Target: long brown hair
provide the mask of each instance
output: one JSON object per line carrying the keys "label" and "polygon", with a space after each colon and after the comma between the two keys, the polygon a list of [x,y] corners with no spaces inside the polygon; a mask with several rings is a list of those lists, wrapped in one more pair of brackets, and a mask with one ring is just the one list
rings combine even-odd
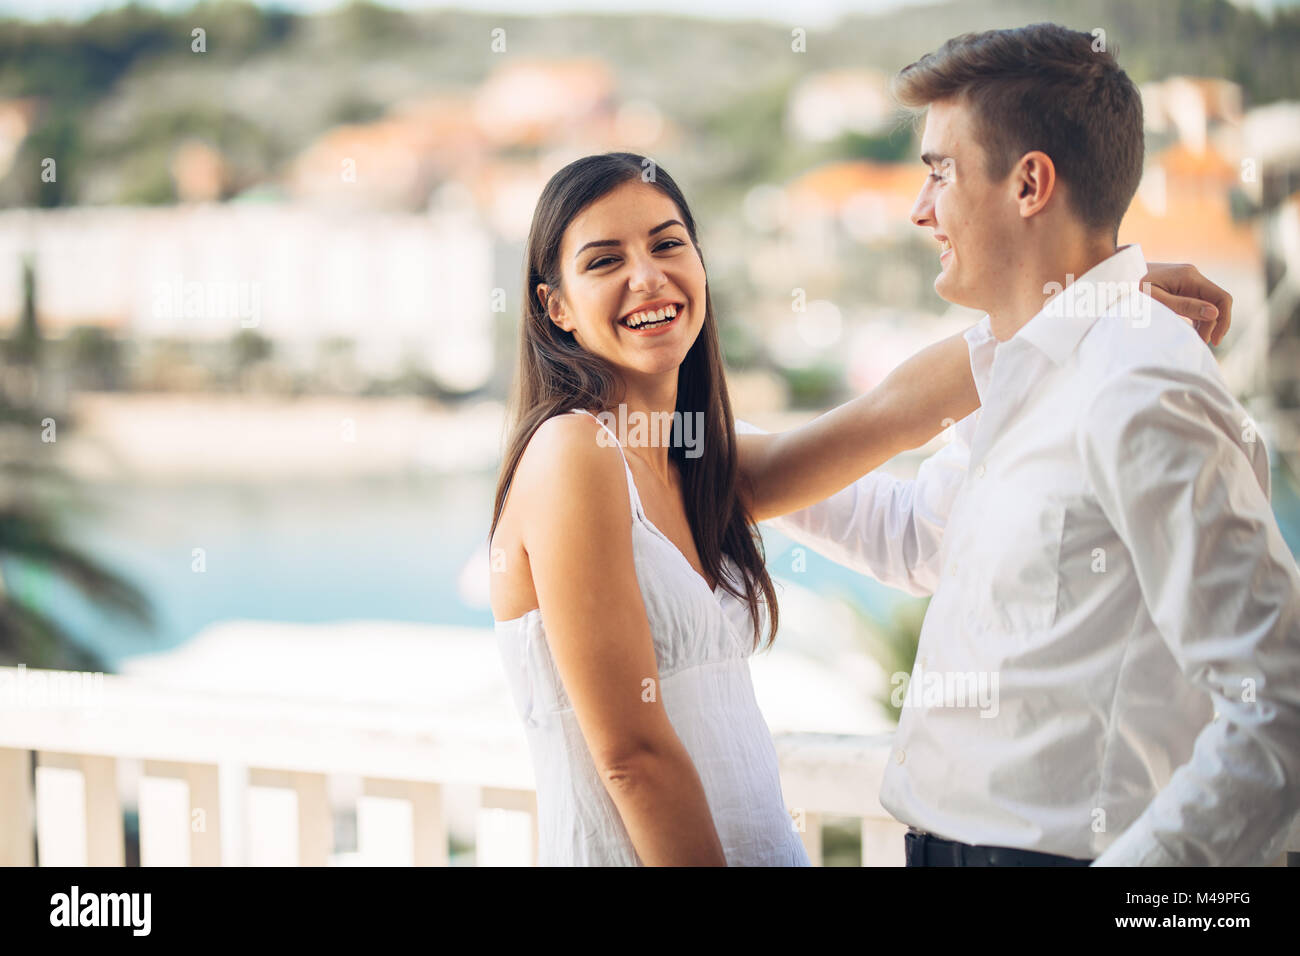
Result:
{"label": "long brown hair", "polygon": [[[561,288],[560,250],[566,227],[583,209],[621,185],[640,178],[674,200],[701,261],[695,222],[683,194],[667,172],[639,154],[615,152],[581,158],[560,169],[546,184],[537,203],[527,241],[517,365],[509,412],[508,439],[497,486],[489,541],[495,531],[519,460],[537,428],[549,418],[576,408],[606,411],[622,400],[622,379],[614,365],[579,346],[572,333],[557,327],[534,292],[540,283],[555,291]],[[738,465],[734,426],[711,297],[706,284],[704,325],[678,370],[676,410],[686,416],[701,412],[704,428],[699,457],[687,457],[681,443],[673,441],[668,449],[682,476],[685,511],[705,574],[748,605],[756,648],[761,640],[761,599],[769,609],[768,647],[774,641],[779,617],[775,589],[765,566],[762,541],[744,509],[738,491]],[[741,582],[734,582],[723,574],[723,557],[730,557],[741,571]]]}

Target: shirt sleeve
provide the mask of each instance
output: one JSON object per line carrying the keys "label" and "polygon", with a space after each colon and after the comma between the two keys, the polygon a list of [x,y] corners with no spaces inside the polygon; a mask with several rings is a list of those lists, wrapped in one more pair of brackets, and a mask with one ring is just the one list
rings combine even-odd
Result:
{"label": "shirt sleeve", "polygon": [[1281,854],[1300,803],[1300,575],[1270,508],[1267,453],[1244,412],[1220,384],[1203,375],[1167,369],[1126,370],[1102,385],[1086,409],[1078,439],[1082,462],[1104,512],[1130,553],[1147,610],[1185,677],[1211,695],[1217,715],[1196,737],[1191,760],[1178,768],[1137,820],[1100,855],[1094,865],[1259,865]]}
{"label": "shirt sleeve", "polygon": [[[913,595],[930,595],[936,589],[941,571],[943,533],[956,496],[966,474],[971,438],[979,410],[952,426],[953,440],[921,464],[916,479],[902,480],[881,472],[872,472],[836,494],[809,507],[763,522],[836,562]],[[737,419],[737,433],[764,433],[761,429]]]}

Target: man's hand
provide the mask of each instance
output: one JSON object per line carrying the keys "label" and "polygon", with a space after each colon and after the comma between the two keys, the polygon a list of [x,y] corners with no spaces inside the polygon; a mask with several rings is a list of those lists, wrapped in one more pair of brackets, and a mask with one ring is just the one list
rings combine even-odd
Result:
{"label": "man's hand", "polygon": [[1141,282],[1150,284],[1150,294],[1155,299],[1190,322],[1202,339],[1208,344],[1218,346],[1226,334],[1231,322],[1232,296],[1207,279],[1191,264],[1148,263],[1149,271]]}

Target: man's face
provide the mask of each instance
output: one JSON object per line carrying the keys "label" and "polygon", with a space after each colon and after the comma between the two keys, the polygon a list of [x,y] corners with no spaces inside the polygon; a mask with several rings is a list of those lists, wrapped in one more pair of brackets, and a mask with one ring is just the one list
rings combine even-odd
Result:
{"label": "man's face", "polygon": [[941,271],[934,284],[936,292],[947,301],[988,312],[996,311],[998,290],[1007,289],[1018,254],[1016,243],[1025,241],[1010,172],[1001,182],[988,178],[985,149],[975,137],[974,118],[967,104],[954,100],[940,100],[929,105],[922,142],[922,159],[931,169],[911,212],[911,221],[930,230],[940,245],[939,260]]}

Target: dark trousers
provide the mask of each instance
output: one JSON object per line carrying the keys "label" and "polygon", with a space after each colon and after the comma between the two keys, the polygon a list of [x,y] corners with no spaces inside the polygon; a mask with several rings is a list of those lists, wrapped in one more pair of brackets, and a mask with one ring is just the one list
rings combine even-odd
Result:
{"label": "dark trousers", "polygon": [[906,866],[1088,866],[1093,860],[1074,858],[1053,854],[1003,847],[970,845],[947,840],[910,827],[905,836]]}

